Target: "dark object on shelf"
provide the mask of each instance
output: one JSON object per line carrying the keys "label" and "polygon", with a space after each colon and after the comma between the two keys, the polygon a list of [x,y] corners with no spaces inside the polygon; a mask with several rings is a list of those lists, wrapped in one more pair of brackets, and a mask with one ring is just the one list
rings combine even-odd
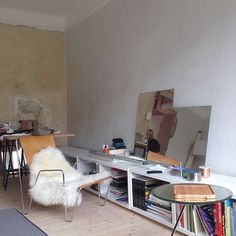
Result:
{"label": "dark object on shelf", "polygon": [[183,167],[179,166],[181,167],[173,167],[171,170],[171,175],[176,176],[180,176],[181,177],[182,176],[182,172],[188,168]]}
{"label": "dark object on shelf", "polygon": [[125,149],[126,147],[124,143],[123,139],[119,138],[116,138],[112,139],[112,147],[114,147],[116,149]]}
{"label": "dark object on shelf", "polygon": [[201,173],[199,169],[198,168],[194,169],[193,169],[186,168],[182,170],[182,177],[185,178],[190,181],[200,181],[201,179]]}
{"label": "dark object on shelf", "polygon": [[160,170],[150,170],[146,172],[148,173],[146,174],[156,174],[154,173],[158,174],[157,173],[159,174],[164,172]]}
{"label": "dark object on shelf", "polygon": [[143,177],[141,178],[133,178],[132,180],[133,198],[133,206],[136,207],[137,207],[143,210],[147,210],[147,205],[146,207],[145,201],[148,199],[152,189],[157,186],[165,184],[166,182],[159,180],[148,178],[149,177],[143,178]]}

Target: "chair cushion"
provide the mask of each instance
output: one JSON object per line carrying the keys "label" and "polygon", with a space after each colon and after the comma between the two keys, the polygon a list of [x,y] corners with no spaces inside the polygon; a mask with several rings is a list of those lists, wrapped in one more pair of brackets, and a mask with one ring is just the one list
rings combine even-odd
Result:
{"label": "chair cushion", "polygon": [[[77,196],[79,197],[77,204],[80,205],[82,198],[81,193],[77,191],[80,186],[84,184],[88,184],[96,180],[109,176],[109,172],[105,172],[91,175],[83,175],[73,168],[66,160],[64,156],[58,148],[48,147],[35,154],[31,165],[30,184],[30,188],[29,192],[34,201],[44,205],[64,205],[70,207],[74,206]],[[63,186],[62,172],[42,172],[39,177],[37,182],[35,185],[35,180],[39,171],[46,169],[60,169],[64,171],[65,177],[65,185]]]}

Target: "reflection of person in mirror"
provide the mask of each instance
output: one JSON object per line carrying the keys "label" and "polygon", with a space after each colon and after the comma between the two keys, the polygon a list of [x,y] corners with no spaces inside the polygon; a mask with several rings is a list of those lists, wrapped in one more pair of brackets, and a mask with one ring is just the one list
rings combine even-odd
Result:
{"label": "reflection of person in mirror", "polygon": [[147,143],[147,152],[150,151],[157,153],[160,151],[160,144],[154,137],[154,131],[151,129],[147,129],[146,137]]}

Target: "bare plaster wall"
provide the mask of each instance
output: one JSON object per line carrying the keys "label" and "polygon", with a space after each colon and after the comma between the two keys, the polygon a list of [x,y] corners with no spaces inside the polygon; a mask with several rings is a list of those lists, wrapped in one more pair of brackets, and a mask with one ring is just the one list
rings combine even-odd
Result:
{"label": "bare plaster wall", "polygon": [[68,67],[68,119],[69,129],[75,131],[77,136],[70,141],[71,145],[92,148],[99,148],[104,143],[111,142],[112,137],[123,137],[127,142],[128,149],[133,150],[135,131],[135,125],[139,93],[173,88],[175,92],[174,106],[180,107],[212,105],[206,165],[211,167],[212,171],[236,176],[236,163],[235,159],[236,151],[236,108],[234,104],[236,100],[236,42],[236,0],[177,0],[113,0],[92,15],[66,32],[66,44]]}
{"label": "bare plaster wall", "polygon": [[66,131],[67,124],[66,103],[65,61],[64,38],[64,33],[36,29],[32,27],[16,26],[0,24],[0,92],[1,96],[0,103],[0,123],[10,120],[33,119],[38,119],[41,125],[63,131]]}

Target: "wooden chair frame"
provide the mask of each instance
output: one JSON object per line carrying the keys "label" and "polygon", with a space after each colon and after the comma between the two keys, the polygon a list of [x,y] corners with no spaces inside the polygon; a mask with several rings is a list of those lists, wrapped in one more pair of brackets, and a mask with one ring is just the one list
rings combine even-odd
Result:
{"label": "wooden chair frame", "polygon": [[170,158],[166,156],[164,156],[158,153],[155,153],[151,151],[149,151],[147,155],[147,160],[150,161],[157,162],[167,165],[180,166],[182,165],[181,162],[175,159]]}
{"label": "wooden chair frame", "polygon": [[[53,137],[50,135],[46,135],[44,136],[32,136],[22,137],[19,139],[22,147],[23,148],[26,159],[29,166],[30,167],[33,157],[34,154],[40,151],[40,150],[49,146],[56,147]],[[99,202],[101,197],[100,188],[100,183],[111,178],[110,176],[107,177],[101,178],[95,181],[93,181],[87,184],[82,185],[76,190],[81,193],[81,190],[91,186],[95,184],[98,184],[99,188],[98,187],[98,192]],[[61,172],[62,174],[62,182],[64,186],[65,184],[65,176],[63,170],[59,169],[49,169],[45,170],[40,170],[37,175],[34,183],[35,185],[43,172]],[[31,196],[29,206],[28,213],[25,212],[23,193],[22,183],[20,169],[19,167],[19,175],[20,185],[21,197],[23,212],[25,214],[31,213],[30,212],[33,200]],[[79,197],[79,193],[73,208],[71,217],[69,219],[68,214],[68,210],[66,206],[64,206],[65,208],[65,221],[70,223],[73,219],[74,213],[77,206],[78,201]],[[107,198],[110,187],[111,182],[110,180],[104,199],[104,203],[99,205],[104,206]],[[16,146],[17,150],[18,160],[20,160],[18,152],[19,148],[18,146],[18,142],[16,142]],[[29,143],[30,144],[30,148],[28,148]],[[38,142],[35,141],[37,140]]]}

